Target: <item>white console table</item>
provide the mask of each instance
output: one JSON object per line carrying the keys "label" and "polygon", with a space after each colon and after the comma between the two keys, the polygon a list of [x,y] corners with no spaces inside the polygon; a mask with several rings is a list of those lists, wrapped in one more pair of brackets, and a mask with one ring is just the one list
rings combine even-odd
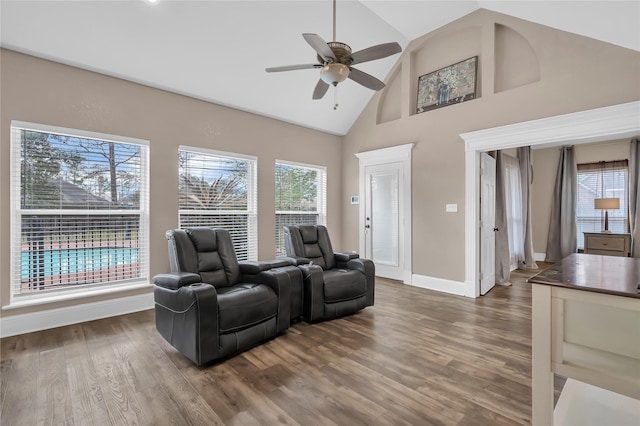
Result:
{"label": "white console table", "polygon": [[528,280],[532,285],[532,425],[553,425],[554,391],[553,379],[554,373],[640,400],[640,293],[637,288],[640,281],[640,259],[582,254],[573,254]]}

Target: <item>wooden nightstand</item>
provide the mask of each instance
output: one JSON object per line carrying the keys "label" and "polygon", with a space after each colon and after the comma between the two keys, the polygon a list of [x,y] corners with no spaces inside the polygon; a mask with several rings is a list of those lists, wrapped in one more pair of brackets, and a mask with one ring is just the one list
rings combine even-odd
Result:
{"label": "wooden nightstand", "polygon": [[612,256],[628,257],[630,252],[630,246],[631,238],[630,234],[617,234],[595,233],[590,233],[584,232],[584,253],[589,254],[609,255]]}

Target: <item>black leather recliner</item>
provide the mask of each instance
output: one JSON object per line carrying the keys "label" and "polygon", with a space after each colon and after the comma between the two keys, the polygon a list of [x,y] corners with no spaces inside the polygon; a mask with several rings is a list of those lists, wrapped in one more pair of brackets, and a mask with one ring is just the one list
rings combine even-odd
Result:
{"label": "black leather recliner", "polygon": [[374,264],[371,260],[359,258],[358,254],[352,253],[334,253],[326,227],[319,225],[295,225],[284,227],[285,233],[285,243],[287,255],[295,260],[302,271],[304,280],[303,299],[303,317],[305,321],[311,322],[333,318],[351,314],[374,304],[375,269]]}
{"label": "black leather recliner", "polygon": [[290,326],[292,305],[291,298],[291,282],[299,286],[302,279],[300,271],[288,261],[282,260],[263,262],[237,261],[231,238],[227,230],[206,228],[169,230],[166,234],[168,241],[171,273],[155,275],[154,280],[154,291],[156,318],[156,327],[160,334],[181,353],[199,365],[243,351],[286,330]]}

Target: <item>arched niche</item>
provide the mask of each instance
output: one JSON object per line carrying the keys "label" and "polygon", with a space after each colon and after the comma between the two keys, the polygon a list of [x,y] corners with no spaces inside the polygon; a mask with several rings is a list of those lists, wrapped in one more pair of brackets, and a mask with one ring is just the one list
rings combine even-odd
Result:
{"label": "arched niche", "polygon": [[401,64],[395,71],[383,91],[378,104],[377,119],[376,123],[380,124],[401,118]]}
{"label": "arched niche", "polygon": [[495,36],[494,40],[495,56],[494,91],[497,93],[509,90],[529,84],[540,80],[540,68],[538,58],[530,43],[521,34],[509,27],[501,24],[495,24]]}

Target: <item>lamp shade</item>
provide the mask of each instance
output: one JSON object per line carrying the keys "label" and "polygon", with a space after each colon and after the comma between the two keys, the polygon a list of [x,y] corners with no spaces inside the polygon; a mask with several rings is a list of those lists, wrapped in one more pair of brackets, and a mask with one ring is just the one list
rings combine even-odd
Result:
{"label": "lamp shade", "polygon": [[620,198],[598,198],[594,200],[594,208],[602,210],[615,210],[620,208]]}
{"label": "lamp shade", "polygon": [[328,84],[336,86],[337,84],[342,82],[348,78],[350,70],[346,65],[339,63],[332,63],[323,67],[320,72],[320,78]]}

